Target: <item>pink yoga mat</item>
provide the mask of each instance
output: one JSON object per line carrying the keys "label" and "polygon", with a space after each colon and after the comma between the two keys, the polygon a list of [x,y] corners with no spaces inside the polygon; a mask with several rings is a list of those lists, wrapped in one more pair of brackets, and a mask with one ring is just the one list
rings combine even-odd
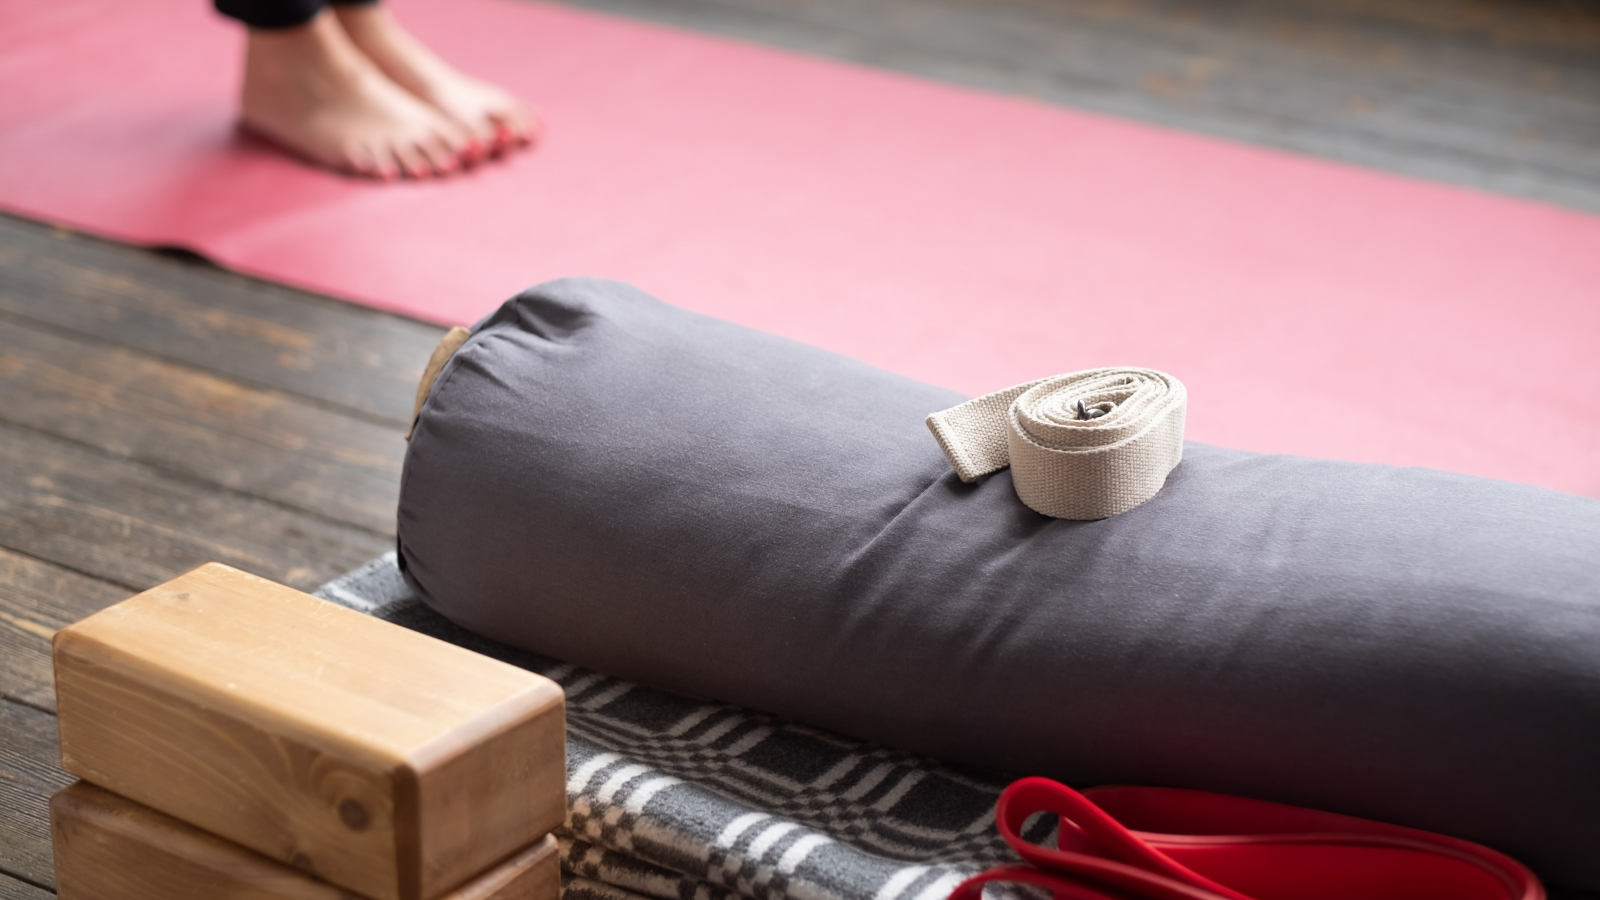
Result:
{"label": "pink yoga mat", "polygon": [[627,279],[674,303],[843,352],[915,377],[975,394],[1052,373],[1108,364],[1148,365],[1177,374],[1191,389],[1190,437],[1248,449],[1441,468],[1600,495],[1600,218],[550,5],[506,0],[391,0],[402,20],[462,68],[501,82],[542,106],[552,126],[540,150],[450,181],[379,186],[311,170],[235,133],[232,111],[242,36],[199,0],[0,0],[0,207],[136,243],[186,246],[232,268],[439,322],[470,322],[525,285],[578,273]]}

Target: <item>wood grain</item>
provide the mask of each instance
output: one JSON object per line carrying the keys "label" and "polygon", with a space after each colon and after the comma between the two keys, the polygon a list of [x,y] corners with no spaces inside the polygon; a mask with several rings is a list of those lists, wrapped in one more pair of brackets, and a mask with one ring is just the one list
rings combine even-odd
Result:
{"label": "wood grain", "polygon": [[282,392],[254,388],[186,366],[165,362],[141,352],[115,347],[14,320],[0,322],[0,391],[7,399],[0,407],[0,420],[43,431],[205,481],[387,535],[393,534],[400,472],[405,447],[402,428],[341,413]]}
{"label": "wood grain", "polygon": [[48,796],[72,781],[58,766],[57,722],[54,716],[8,701],[0,701],[0,871],[11,873],[36,884],[54,885],[47,820]]}
{"label": "wood grain", "polygon": [[[1600,5],[1554,0],[1220,0],[1201,4],[1169,0],[569,0],[584,5],[1015,95],[1600,211],[1600,154],[1594,153],[1600,81]],[[0,215],[0,319],[139,354],[396,427],[407,424],[418,373],[444,330],[152,253]],[[91,605],[157,583],[208,559],[226,559],[264,575],[310,587],[376,553],[249,495],[258,485],[223,490],[224,477],[196,468],[179,477],[172,461],[146,455],[166,472],[130,461],[119,444],[96,441],[93,422],[68,427],[41,422],[105,452],[21,434],[0,457],[0,545],[48,559],[36,593],[15,588],[16,570],[0,571],[0,610],[23,618],[27,626],[0,625],[0,670],[26,702],[41,707],[38,657],[15,669],[13,649],[36,646],[50,577],[60,577],[63,616],[80,595]],[[62,784],[52,716],[0,701],[0,870],[51,885],[44,798]],[[0,899],[38,900],[43,891],[0,875]],[[57,455],[68,458],[71,477],[51,486]],[[0,411],[31,387],[13,384],[0,397]],[[1551,898],[1595,898],[1597,893],[1555,889]]]}
{"label": "wood grain", "polygon": [[0,215],[0,311],[255,385],[277,389],[407,426],[418,377],[445,329],[226,272],[203,263],[173,259]]}
{"label": "wood grain", "polygon": [[557,826],[565,817],[563,699],[559,687],[540,676],[215,563],[123,602],[57,633],[54,646],[63,767],[79,777],[317,876],[377,900],[430,900]]}
{"label": "wood grain", "polygon": [[56,895],[27,883],[0,873],[0,900],[52,900]]}
{"label": "wood grain", "polygon": [[0,549],[0,696],[38,708],[54,710],[50,641],[57,630],[126,598],[130,592],[125,588],[75,573],[55,565]]}
{"label": "wood grain", "polygon": [[[59,867],[58,893],[65,900],[358,900],[355,895],[110,792],[80,781],[55,795],[50,802],[52,833]],[[558,856],[554,839],[547,836],[446,896],[443,900],[557,900],[559,893]]]}
{"label": "wood grain", "polygon": [[210,560],[219,560],[298,588],[311,589],[393,547],[391,541],[367,530],[334,523],[242,494],[219,490],[139,463],[0,422],[0,543],[0,546],[136,590],[158,584]]}

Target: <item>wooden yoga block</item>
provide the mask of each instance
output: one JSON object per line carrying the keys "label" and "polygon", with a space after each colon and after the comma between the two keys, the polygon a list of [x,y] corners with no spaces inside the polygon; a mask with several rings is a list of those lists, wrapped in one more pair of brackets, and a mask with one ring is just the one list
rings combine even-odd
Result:
{"label": "wooden yoga block", "polygon": [[564,701],[560,687],[540,676],[219,564],[209,564],[57,632],[54,651],[63,768],[78,777],[373,900],[431,900],[441,896],[560,825],[565,816]]}
{"label": "wooden yoga block", "polygon": [[[57,793],[49,803],[58,892],[62,900],[359,900],[358,896],[86,782],[79,782]],[[559,900],[559,852],[554,838],[546,836],[445,896],[444,900]]]}

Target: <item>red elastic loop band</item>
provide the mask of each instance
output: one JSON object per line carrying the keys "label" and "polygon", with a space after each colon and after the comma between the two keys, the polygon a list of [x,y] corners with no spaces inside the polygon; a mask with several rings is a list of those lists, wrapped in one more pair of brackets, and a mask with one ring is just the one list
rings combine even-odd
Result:
{"label": "red elastic loop band", "polygon": [[[1013,783],[1001,794],[996,811],[997,828],[1004,839],[1021,857],[1039,868],[1112,886],[1141,899],[1205,896],[1206,900],[1253,900],[1187,868],[1150,846],[1080,793],[1048,778],[1028,777]],[[1026,841],[1020,834],[1024,822],[1039,811],[1060,815],[1061,844],[1080,847],[1079,852],[1048,848]]]}
{"label": "red elastic loop band", "polygon": [[[1006,788],[996,807],[998,832],[1031,866],[1005,866],[977,875],[958,886],[952,900],[979,900],[984,885],[997,882],[1029,884],[1050,889],[1058,900],[1345,900],[1545,900],[1543,888],[1527,868],[1503,854],[1464,840],[1352,817],[1197,791],[1125,787],[1094,789],[1086,795],[1046,778],[1025,778]],[[1049,848],[1023,840],[1020,833],[1028,818],[1040,812],[1059,815],[1058,848]]]}

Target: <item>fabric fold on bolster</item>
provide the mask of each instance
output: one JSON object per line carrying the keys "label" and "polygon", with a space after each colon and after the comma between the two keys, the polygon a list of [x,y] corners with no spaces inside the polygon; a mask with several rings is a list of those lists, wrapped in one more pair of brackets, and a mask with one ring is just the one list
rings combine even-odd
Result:
{"label": "fabric fold on bolster", "polygon": [[926,423],[961,480],[967,484],[1010,465],[1016,492],[1022,503],[1045,516],[1074,520],[1101,519],[1131,510],[1154,496],[1181,460],[1187,397],[1183,384],[1172,376],[1152,369],[1112,367],[1080,371],[1013,386],[929,415]]}

